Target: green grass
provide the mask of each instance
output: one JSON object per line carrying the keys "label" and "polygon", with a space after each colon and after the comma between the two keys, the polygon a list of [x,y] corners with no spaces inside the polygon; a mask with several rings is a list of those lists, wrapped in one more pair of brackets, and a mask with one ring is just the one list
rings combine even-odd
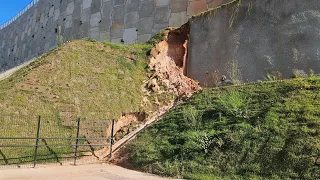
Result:
{"label": "green grass", "polygon": [[150,39],[150,40],[146,43],[151,45],[153,46],[157,45],[159,43],[164,40],[167,35],[168,31],[164,30],[163,30],[157,34]]}
{"label": "green grass", "polygon": [[[79,116],[89,116],[96,117],[118,118],[122,112],[130,112],[139,111],[141,99],[143,95],[142,87],[143,81],[147,79],[147,64],[146,53],[153,46],[140,44],[136,45],[118,45],[110,43],[106,43],[82,41],[74,41],[61,47],[57,50],[50,52],[16,73],[11,77],[0,82],[0,114],[33,115],[43,114],[54,116],[58,113],[63,111],[77,114]],[[60,107],[65,105],[70,107]]]}
{"label": "green grass", "polygon": [[298,79],[275,82],[262,82],[242,86],[224,87],[213,89],[206,89],[196,94],[190,99],[167,114],[161,121],[145,130],[130,145],[130,155],[129,162],[138,169],[164,176],[181,177],[189,179],[197,179],[201,180],[212,179],[320,179],[320,166],[315,165],[316,160],[320,155],[320,77],[314,77],[307,79]]}
{"label": "green grass", "polygon": [[[67,138],[75,136],[76,117],[85,117],[89,119],[117,119],[121,117],[122,113],[139,112],[144,112],[148,113],[157,107],[153,102],[154,98],[161,95],[151,93],[149,96],[150,102],[148,106],[141,106],[144,95],[144,81],[148,79],[148,63],[147,54],[153,46],[152,44],[141,44],[127,45],[115,44],[107,42],[98,42],[91,40],[87,41],[79,40],[65,44],[54,50],[48,53],[43,55],[29,65],[16,72],[10,77],[0,82],[0,123],[3,129],[0,133],[0,137],[35,137],[37,119],[37,115],[47,118],[41,131],[41,137],[56,137]],[[2,152],[9,158],[20,157],[10,163],[23,163],[32,160],[34,148],[1,148]],[[73,151],[71,147],[51,147],[56,151],[60,157]],[[39,156],[48,157],[53,156],[44,146],[39,149]],[[1,141],[0,144],[22,144],[20,143],[34,144],[34,142],[28,141]],[[93,129],[89,135],[96,134],[93,130],[106,130],[106,125],[93,127],[87,127]],[[74,144],[74,142],[68,141],[52,141],[47,143],[61,143]],[[162,102],[164,102],[174,97],[168,95]],[[2,158],[0,155],[0,164],[3,164]],[[88,147],[86,151],[91,151]]]}

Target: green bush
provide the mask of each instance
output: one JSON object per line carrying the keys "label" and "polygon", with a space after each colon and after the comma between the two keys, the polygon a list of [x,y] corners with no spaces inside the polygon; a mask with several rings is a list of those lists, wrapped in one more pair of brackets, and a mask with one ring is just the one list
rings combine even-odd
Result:
{"label": "green bush", "polygon": [[247,97],[244,93],[236,91],[230,91],[232,92],[224,93],[222,94],[217,102],[218,106],[218,109],[222,112],[228,115],[230,115],[236,117],[242,117],[248,114],[249,106],[249,105],[251,102],[250,98]]}

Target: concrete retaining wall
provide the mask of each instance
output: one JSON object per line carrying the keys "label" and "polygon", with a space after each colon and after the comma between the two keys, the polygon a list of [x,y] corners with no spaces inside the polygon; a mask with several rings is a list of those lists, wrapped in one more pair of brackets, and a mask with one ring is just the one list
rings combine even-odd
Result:
{"label": "concrete retaining wall", "polygon": [[42,54],[57,46],[57,37],[58,27],[61,26],[61,31],[64,41],[89,37],[100,40],[121,43],[137,43],[144,42],[150,39],[152,35],[169,26],[179,26],[187,22],[189,17],[193,15],[220,4],[226,0],[41,0],[6,28],[0,30],[0,72],[7,70]]}
{"label": "concrete retaining wall", "polygon": [[263,80],[267,72],[277,74],[278,72],[287,78],[291,77],[293,69],[302,70],[307,73],[311,69],[320,74],[320,5],[319,0],[242,0],[242,4],[232,26],[230,28],[230,20],[234,11],[231,6],[223,8],[216,13],[207,13],[204,15],[190,19],[190,30],[189,59],[187,69],[187,75],[192,78],[199,81],[202,85],[206,83],[206,72],[211,73],[216,71],[221,75],[229,75],[232,70],[232,64],[238,66],[243,81],[252,81]]}

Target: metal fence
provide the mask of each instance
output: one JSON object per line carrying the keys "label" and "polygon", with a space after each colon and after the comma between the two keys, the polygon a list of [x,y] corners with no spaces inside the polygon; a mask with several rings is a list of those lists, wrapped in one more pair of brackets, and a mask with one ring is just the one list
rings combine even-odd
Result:
{"label": "metal fence", "polygon": [[34,117],[12,116],[0,116],[0,125],[1,129],[0,134],[0,168],[6,168],[35,167],[41,165],[57,164],[61,165],[66,164],[71,165],[69,164],[75,165],[101,161],[104,157],[111,156],[112,150],[113,138],[114,120],[85,118],[80,118],[64,119],[52,117],[46,117],[42,116]]}
{"label": "metal fence", "polygon": [[0,26],[0,30],[6,27],[16,20],[21,16],[28,10],[36,4],[39,0],[33,0],[26,6],[24,6],[26,7],[22,9],[19,13],[9,20],[1,25]]}

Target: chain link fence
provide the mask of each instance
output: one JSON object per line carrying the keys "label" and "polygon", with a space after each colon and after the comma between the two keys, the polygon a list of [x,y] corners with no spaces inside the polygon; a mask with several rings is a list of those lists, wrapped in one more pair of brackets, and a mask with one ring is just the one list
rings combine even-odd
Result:
{"label": "chain link fence", "polygon": [[113,139],[113,134],[114,120],[78,118],[65,120],[60,118],[40,116],[0,116],[0,123],[2,127],[2,131],[0,133],[0,168],[8,168],[33,167],[45,164],[57,164],[62,165],[66,164],[70,165],[71,164],[75,165],[101,161],[105,156],[111,156],[111,152]]}

